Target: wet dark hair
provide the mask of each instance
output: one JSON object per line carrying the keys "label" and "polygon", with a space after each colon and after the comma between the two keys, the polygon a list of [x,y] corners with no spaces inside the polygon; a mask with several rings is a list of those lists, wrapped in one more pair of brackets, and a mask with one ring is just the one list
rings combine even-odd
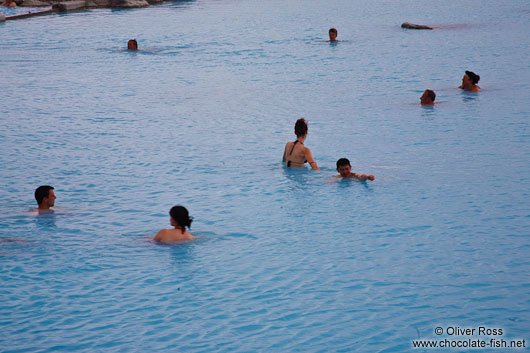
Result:
{"label": "wet dark hair", "polygon": [[51,186],[47,185],[42,185],[44,186],[39,186],[35,191],[35,198],[37,202],[38,206],[39,205],[42,203],[43,199],[49,197],[49,191],[55,189]]}
{"label": "wet dark hair", "polygon": [[187,227],[190,228],[193,219],[189,216],[188,210],[185,207],[181,206],[173,206],[169,212],[171,218],[178,223],[179,226],[185,228]]}
{"label": "wet dark hair", "polygon": [[480,78],[481,77],[473,72],[469,71],[466,70],[465,73],[470,79],[471,80],[473,84],[477,84],[479,82]]}
{"label": "wet dark hair", "polygon": [[340,158],[336,163],[337,169],[341,166],[351,166],[350,161],[346,158]]}
{"label": "wet dark hair", "polygon": [[295,133],[297,137],[302,137],[306,135],[308,130],[307,121],[303,118],[301,118],[297,120],[295,126]]}
{"label": "wet dark hair", "polygon": [[335,28],[330,28],[329,31],[329,33],[333,33],[332,32],[336,34],[337,34],[337,29]]}
{"label": "wet dark hair", "polygon": [[424,92],[426,92],[430,99],[434,102],[436,97],[436,95],[434,91],[429,89],[428,89]]}

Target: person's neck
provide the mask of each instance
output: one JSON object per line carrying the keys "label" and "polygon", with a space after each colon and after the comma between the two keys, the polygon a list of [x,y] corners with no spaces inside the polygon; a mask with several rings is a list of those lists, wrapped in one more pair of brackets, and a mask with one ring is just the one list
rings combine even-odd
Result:
{"label": "person's neck", "polygon": [[50,207],[44,204],[39,204],[38,207],[39,210],[49,210],[50,208]]}
{"label": "person's neck", "polygon": [[470,84],[465,84],[463,85],[463,89],[469,91],[473,91],[475,86],[473,83],[468,83]]}

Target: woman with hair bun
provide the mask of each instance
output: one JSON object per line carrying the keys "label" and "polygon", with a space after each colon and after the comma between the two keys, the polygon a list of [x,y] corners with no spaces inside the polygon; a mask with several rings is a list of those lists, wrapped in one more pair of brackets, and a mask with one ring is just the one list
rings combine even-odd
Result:
{"label": "woman with hair bun", "polygon": [[189,215],[188,210],[182,206],[173,206],[169,212],[170,216],[170,224],[175,228],[171,229],[162,229],[154,236],[153,240],[158,241],[164,243],[194,239],[195,237],[185,230],[190,227],[193,219]]}
{"label": "woman with hair bun", "polygon": [[480,91],[480,87],[476,84],[480,81],[480,76],[470,71],[465,71],[465,74],[462,79],[462,85],[458,87],[464,90],[472,92],[476,92]]}
{"label": "woman with hair bun", "polygon": [[299,118],[296,122],[294,131],[297,137],[297,139],[293,142],[288,142],[285,147],[283,156],[282,161],[285,162],[287,167],[303,167],[306,162],[309,163],[312,169],[319,170],[317,165],[313,158],[312,152],[309,148],[304,146],[304,142],[307,137],[308,130],[307,121],[303,118]]}

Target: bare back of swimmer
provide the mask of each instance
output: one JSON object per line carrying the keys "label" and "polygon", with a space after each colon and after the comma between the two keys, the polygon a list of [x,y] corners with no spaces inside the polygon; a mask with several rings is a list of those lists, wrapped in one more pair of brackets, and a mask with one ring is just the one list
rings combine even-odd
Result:
{"label": "bare back of swimmer", "polygon": [[293,142],[288,142],[285,147],[283,156],[282,161],[286,163],[288,167],[303,167],[306,162],[309,163],[312,169],[319,170],[318,166],[314,160],[311,150],[308,147],[304,146],[304,142],[307,136],[307,122],[302,118],[298,119],[295,125],[295,134],[297,135],[297,139]]}

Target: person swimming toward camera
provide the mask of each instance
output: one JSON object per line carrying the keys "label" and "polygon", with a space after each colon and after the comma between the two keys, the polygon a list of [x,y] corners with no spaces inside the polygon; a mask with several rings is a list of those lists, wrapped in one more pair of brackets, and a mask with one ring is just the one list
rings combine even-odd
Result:
{"label": "person swimming toward camera", "polygon": [[476,84],[480,81],[480,76],[470,71],[465,71],[465,74],[462,79],[462,83],[463,84],[458,87],[466,91],[475,92],[480,92],[480,87]]}
{"label": "person swimming toward camera", "polygon": [[337,170],[340,174],[334,177],[337,178],[348,178],[357,179],[361,181],[372,180],[372,182],[375,178],[373,175],[354,173],[351,172],[351,166],[350,161],[346,158],[341,158],[336,162]]}
{"label": "person swimming toward camera", "polygon": [[420,98],[420,101],[421,105],[427,106],[430,105],[434,105],[435,103],[436,94],[435,93],[433,90],[428,89],[424,91],[424,92]]}
{"label": "person swimming toward camera", "polygon": [[136,39],[132,39],[128,41],[127,45],[127,49],[130,50],[137,51],[138,49],[138,44]]}
{"label": "person swimming toward camera", "polygon": [[297,137],[294,142],[288,142],[285,147],[283,156],[282,161],[285,162],[287,167],[303,167],[306,162],[310,164],[311,168],[315,170],[320,170],[313,158],[312,151],[307,147],[303,145],[307,137],[308,131],[308,126],[306,120],[303,118],[301,118],[296,121],[294,131]]}
{"label": "person swimming toward camera", "polygon": [[328,42],[338,42],[340,41],[336,39],[338,34],[338,32],[336,28],[330,28],[328,32],[329,36],[329,38]]}
{"label": "person swimming toward camera", "polygon": [[170,218],[170,224],[175,228],[171,229],[162,229],[154,236],[153,240],[164,243],[167,243],[194,239],[195,237],[185,229],[190,227],[193,219],[189,215],[188,211],[185,207],[181,206],[173,206],[169,212]]}
{"label": "person swimming toward camera", "polygon": [[54,203],[56,198],[53,187],[48,185],[42,185],[36,189],[34,194],[38,207],[36,211],[40,214],[52,213],[55,211],[50,207],[54,207]]}

